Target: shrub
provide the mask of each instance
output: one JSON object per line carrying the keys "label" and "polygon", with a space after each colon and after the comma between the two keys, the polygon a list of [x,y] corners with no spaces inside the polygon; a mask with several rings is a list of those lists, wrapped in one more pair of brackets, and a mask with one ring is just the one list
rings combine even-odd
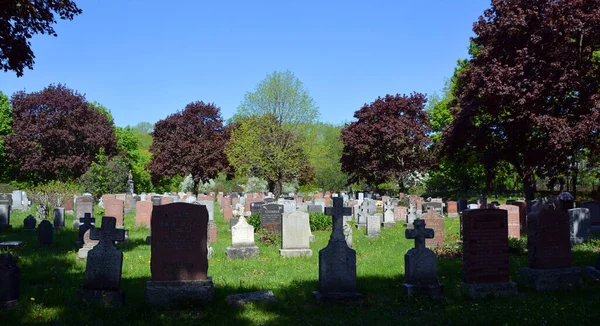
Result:
{"label": "shrub", "polygon": [[61,207],[64,201],[68,198],[72,198],[73,195],[80,192],[80,187],[76,184],[72,182],[62,182],[53,180],[44,184],[39,185],[31,189],[31,194],[32,200],[36,202],[41,207],[41,211],[44,211],[46,218],[52,212],[54,207]]}
{"label": "shrub", "polygon": [[194,187],[195,183],[192,175],[190,174],[188,174],[182,181],[179,186],[179,188],[180,192],[185,193],[190,192],[194,192]]}
{"label": "shrub", "polygon": [[268,191],[268,182],[265,180],[261,178],[255,177],[249,177],[246,183],[245,188],[245,192],[250,193],[260,192],[264,192]]}
{"label": "shrub", "polygon": [[247,219],[248,224],[252,225],[257,233],[260,228],[260,215],[258,214],[254,214],[250,216]]}
{"label": "shrub", "polygon": [[516,238],[510,237],[508,238],[509,246],[509,253],[517,255],[523,255],[527,254],[527,239],[525,238],[518,239]]}
{"label": "shrub", "polygon": [[89,192],[97,198],[105,194],[125,193],[129,171],[126,163],[120,156],[116,156],[104,163],[98,163],[94,162],[89,168],[84,175],[80,176],[80,184],[84,192]]}
{"label": "shrub", "polygon": [[332,217],[319,212],[310,212],[309,215],[310,227],[312,231],[324,231],[331,230],[332,228]]}
{"label": "shrub", "polygon": [[280,246],[281,244],[281,234],[278,232],[272,232],[266,229],[260,229],[259,236],[260,234],[260,239],[262,243],[268,246]]}

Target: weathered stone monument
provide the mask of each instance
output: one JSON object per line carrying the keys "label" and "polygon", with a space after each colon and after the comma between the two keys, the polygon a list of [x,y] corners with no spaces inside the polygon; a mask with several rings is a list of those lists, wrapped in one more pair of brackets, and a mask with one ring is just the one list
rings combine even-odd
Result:
{"label": "weathered stone monument", "polygon": [[115,217],[116,221],[116,226],[120,228],[124,228],[124,201],[119,199],[106,198],[104,202],[105,213],[103,214],[106,216],[110,216]]}
{"label": "weathered stone monument", "polygon": [[93,197],[89,196],[81,196],[76,199],[76,214],[75,218],[77,219],[85,217],[85,213],[90,213],[93,217],[94,215],[94,206],[95,202]]}
{"label": "weathered stone monument", "polygon": [[54,220],[54,228],[57,229],[61,229],[65,227],[65,209],[61,207],[56,207],[53,212],[54,217],[53,222]]}
{"label": "weathered stone monument", "polygon": [[405,238],[415,240],[415,247],[407,252],[404,257],[405,265],[405,283],[401,285],[409,296],[414,295],[441,296],[443,291],[443,286],[437,280],[437,258],[434,252],[426,247],[426,239],[433,239],[435,234],[434,230],[426,227],[426,221],[421,219],[416,219],[413,224],[415,228],[405,230]]}
{"label": "weathered stone monument", "polygon": [[176,203],[168,205],[154,206],[151,222],[152,237],[151,254],[151,270],[152,278],[146,282],[145,297],[148,303],[154,305],[169,305],[184,301],[209,301],[213,299],[214,289],[212,278],[207,276],[208,266],[208,213],[206,206],[184,203]]}
{"label": "weathered stone monument", "polygon": [[7,228],[11,228],[10,222],[10,218],[12,202],[12,194],[0,194],[0,230]]}
{"label": "weathered stone monument", "polygon": [[591,220],[590,212],[588,208],[574,208],[568,210],[570,222],[570,237],[571,245],[574,246],[582,243],[591,239],[592,235],[592,231]]}
{"label": "weathered stone monument", "polygon": [[501,205],[497,208],[502,209],[507,211],[508,221],[508,236],[513,238],[520,239],[520,234],[521,230],[520,223],[520,208],[515,205]]}
{"label": "weathered stone monument", "polygon": [[385,208],[383,216],[383,221],[382,223],[384,228],[392,228],[396,227],[395,217],[394,212],[394,207],[390,204],[386,205],[385,204]]}
{"label": "weathered stone monument", "polygon": [[255,245],[254,238],[254,229],[252,225],[248,224],[244,215],[245,214],[240,215],[237,223],[231,227],[232,237],[232,245],[226,249],[226,255],[228,259],[238,259],[259,258],[259,248]]}
{"label": "weathered stone monument", "polygon": [[134,183],[131,171],[130,169],[126,186],[126,194],[131,195],[135,194],[134,193]]}
{"label": "weathered stone monument", "polygon": [[371,238],[375,238],[380,236],[381,228],[381,220],[380,216],[374,215],[368,215],[366,219],[366,236]]}
{"label": "weathered stone monument", "polygon": [[450,218],[455,218],[459,216],[458,211],[458,202],[456,201],[448,201],[447,204],[447,216]]}
{"label": "weathered stone monument", "polygon": [[20,294],[20,270],[17,264],[18,258],[9,254],[0,254],[0,311],[12,308],[17,305]]}
{"label": "weathered stone monument", "polygon": [[86,302],[100,303],[112,305],[122,305],[124,302],[124,291],[120,289],[120,285],[122,273],[123,253],[115,247],[114,241],[125,241],[125,230],[115,228],[116,224],[116,218],[109,216],[103,216],[101,228],[94,228],[90,229],[90,239],[99,241],[95,247],[89,251],[87,257],[85,279],[83,289],[78,291],[78,295]]}
{"label": "weathered stone monument", "polygon": [[461,285],[467,295],[473,298],[479,298],[489,296],[505,296],[518,293],[516,283],[510,281],[509,268],[508,233],[508,218],[506,210],[492,209],[474,209],[462,211],[463,231],[463,275],[464,281]]}
{"label": "weathered stone monument", "polygon": [[309,214],[305,212],[295,211],[294,212],[284,213],[282,220],[281,248],[280,251],[281,256],[286,257],[312,256],[312,251],[310,248],[310,236],[311,236],[309,220]]}
{"label": "weathered stone monument", "polygon": [[137,227],[145,227],[149,228],[150,224],[153,207],[152,202],[146,201],[138,201],[136,204],[136,211],[135,222]]}
{"label": "weathered stone monument", "polygon": [[[80,225],[79,224],[78,238],[77,245],[82,246],[84,243],[84,236],[87,231],[95,227],[95,218],[92,217],[90,213],[85,213],[83,217],[79,219]],[[87,257],[87,252],[86,255]]]}
{"label": "weathered stone monument", "polygon": [[270,232],[274,232],[281,233],[281,223],[283,212],[283,205],[273,203],[269,203],[261,206],[260,218],[261,224],[261,228],[267,229]]}
{"label": "weathered stone monument", "polygon": [[24,230],[27,231],[35,231],[36,227],[37,221],[32,215],[28,215],[24,220]]}
{"label": "weathered stone monument", "polygon": [[422,211],[424,215],[429,209],[430,208],[435,210],[439,215],[443,215],[443,203],[441,202],[424,202],[422,205]]}
{"label": "weathered stone monument", "polygon": [[47,220],[43,220],[39,225],[37,230],[38,232],[38,241],[39,245],[46,246],[52,246],[53,244],[53,227],[51,223]]}
{"label": "weathered stone monument", "polygon": [[445,222],[444,217],[440,214],[435,209],[430,206],[424,206],[429,209],[419,218],[426,221],[425,222],[430,228],[434,230],[434,237],[430,240],[426,242],[428,248],[433,248],[437,247],[439,248],[443,248],[445,244]]}
{"label": "weathered stone monument", "polygon": [[319,251],[319,290],[312,293],[316,296],[317,303],[336,302],[340,302],[357,303],[362,301],[363,295],[357,292],[356,283],[356,252],[347,246],[343,230],[343,216],[351,216],[352,212],[348,207],[343,207],[343,198],[333,198],[333,207],[326,207],[325,214],[333,217],[333,230],[327,247]]}
{"label": "weathered stone monument", "polygon": [[521,280],[530,287],[538,291],[565,289],[571,289],[581,284],[581,268],[572,267],[572,261],[570,237],[569,215],[567,210],[558,209],[554,210],[544,205],[537,211],[533,211],[528,214],[528,250],[529,268],[520,268]]}

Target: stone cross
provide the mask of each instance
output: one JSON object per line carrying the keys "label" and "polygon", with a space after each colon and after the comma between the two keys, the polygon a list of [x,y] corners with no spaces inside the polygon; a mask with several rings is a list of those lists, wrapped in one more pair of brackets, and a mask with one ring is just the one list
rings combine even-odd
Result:
{"label": "stone cross", "polygon": [[80,223],[83,223],[79,226],[85,226],[83,227],[87,229],[91,228],[93,222],[94,224],[95,222],[95,218],[91,217],[91,213],[84,213],[84,217],[79,219]]}
{"label": "stone cross", "polygon": [[333,207],[325,207],[325,215],[332,216],[333,218],[333,230],[330,241],[345,241],[345,238],[343,228],[343,216],[352,216],[352,209],[349,207],[343,207],[343,199],[338,197],[333,198]]}
{"label": "stone cross", "polygon": [[100,240],[100,243],[103,244],[109,243],[114,245],[114,241],[118,241],[122,242],[125,241],[125,229],[116,229],[116,218],[112,217],[104,216],[102,219],[102,225],[100,229],[96,228],[92,228],[90,231],[90,240]]}
{"label": "stone cross", "polygon": [[416,219],[413,223],[414,229],[406,229],[405,234],[406,239],[415,239],[415,247],[417,250],[421,250],[425,248],[425,239],[430,238],[434,238],[434,230],[429,228],[425,228],[426,224],[424,220],[420,219]]}

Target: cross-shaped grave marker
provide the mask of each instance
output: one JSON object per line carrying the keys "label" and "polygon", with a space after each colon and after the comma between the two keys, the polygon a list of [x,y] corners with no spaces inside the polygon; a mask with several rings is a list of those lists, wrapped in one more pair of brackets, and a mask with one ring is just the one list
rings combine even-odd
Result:
{"label": "cross-shaped grave marker", "polygon": [[105,244],[109,243],[114,245],[114,241],[118,241],[122,242],[125,241],[125,229],[116,229],[116,217],[104,216],[102,218],[102,225],[100,229],[94,228],[90,230],[90,239],[95,240],[100,240],[100,244]]}
{"label": "cross-shaped grave marker", "polygon": [[425,228],[426,225],[425,220],[419,219],[417,218],[413,223],[414,229],[406,229],[405,234],[406,239],[415,239],[415,249],[420,250],[425,249],[425,239],[434,237],[434,230],[429,228]]}
{"label": "cross-shaped grave marker", "polygon": [[86,228],[86,230],[90,228],[95,224],[96,220],[95,218],[91,217],[91,213],[85,213],[83,218],[79,218],[80,223],[83,223],[80,225],[80,229],[82,226]]}
{"label": "cross-shaped grave marker", "polygon": [[349,207],[343,207],[343,199],[339,197],[333,197],[333,207],[325,207],[325,215],[332,216],[333,220],[333,231],[331,235],[330,241],[344,241],[345,243],[345,238],[343,230],[343,216],[352,216],[352,209]]}

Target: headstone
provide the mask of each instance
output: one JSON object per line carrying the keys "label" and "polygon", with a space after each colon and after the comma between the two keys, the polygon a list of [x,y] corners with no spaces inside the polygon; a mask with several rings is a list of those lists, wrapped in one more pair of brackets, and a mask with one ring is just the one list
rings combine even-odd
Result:
{"label": "headstone", "polygon": [[508,220],[507,211],[496,209],[474,209],[462,211],[463,229],[463,273],[464,283],[461,284],[468,296],[475,298],[490,296],[504,296],[518,293],[516,283],[510,281],[509,268],[508,233]]}
{"label": "headstone", "polygon": [[218,238],[218,231],[217,226],[214,222],[210,221],[208,226],[209,230],[209,236],[208,234],[209,243],[216,243]]}
{"label": "headstone", "polygon": [[13,227],[10,224],[11,205],[4,204],[0,204],[0,230],[4,229],[5,228],[9,228]]}
{"label": "headstone", "polygon": [[[402,286],[408,295],[419,295],[438,296],[442,295],[443,287],[437,280],[437,258],[434,252],[426,247],[426,239],[430,239],[434,238],[435,233],[434,229],[426,228],[426,220],[417,219],[413,222],[414,228],[405,230],[405,238],[415,240],[415,247],[407,252],[404,257],[405,267],[405,282]],[[430,212],[435,213],[432,209]]]}
{"label": "headstone", "polygon": [[379,216],[375,215],[368,215],[366,221],[366,236],[369,237],[380,237],[381,220]]}
{"label": "headstone", "polygon": [[16,190],[12,192],[12,205],[11,209],[14,210],[21,210],[23,209],[23,205],[22,201],[23,199],[22,197],[23,191],[19,190]]}
{"label": "headstone", "polygon": [[358,193],[358,200],[360,201],[364,200],[364,193]]}
{"label": "headstone", "polygon": [[151,219],[153,208],[154,207],[151,202],[145,201],[137,201],[136,204],[136,211],[135,222],[137,227],[145,227],[149,228],[151,223]]}
{"label": "headstone", "polygon": [[528,250],[529,268],[520,268],[521,280],[530,287],[538,291],[571,289],[581,284],[581,269],[572,267],[572,259],[570,237],[570,223],[568,210],[559,209],[555,210],[543,205],[539,211],[531,211],[528,215]]}
{"label": "headstone", "polygon": [[315,206],[320,206],[320,212],[323,213],[324,211],[324,207],[326,207],[326,203],[325,199],[321,198],[318,198],[313,200]]}
{"label": "headstone", "polygon": [[71,214],[73,213],[74,207],[74,199],[73,197],[69,197],[63,201],[63,205],[62,205],[65,209],[65,210]]}
{"label": "headstone", "polygon": [[456,201],[448,201],[447,204],[447,214],[449,218],[454,218],[458,217],[458,202]]}
{"label": "headstone", "polygon": [[400,222],[405,223],[407,218],[408,212],[408,208],[403,206],[398,206],[394,208],[394,219],[396,222]]}
{"label": "headstone", "polygon": [[282,219],[282,225],[281,242],[282,246],[280,250],[280,255],[284,257],[312,256],[312,251],[310,248],[310,235],[311,237],[309,218],[309,214],[304,212],[295,212],[284,213]]}
{"label": "headstone", "polygon": [[239,218],[237,223],[231,227],[232,237],[232,246],[228,247],[226,253],[228,259],[240,259],[259,258],[259,249],[254,242],[254,229],[251,225],[247,223],[245,216],[241,215]]}
{"label": "headstone", "polygon": [[61,207],[57,207],[55,208],[54,209],[54,220],[53,218],[54,224],[54,228],[57,229],[64,228],[65,226],[65,209]]}
{"label": "headstone", "polygon": [[581,209],[582,208],[588,208],[590,212],[591,224],[592,232],[600,232],[600,202],[594,201],[585,201],[580,204]]}
{"label": "headstone", "polygon": [[310,212],[322,213],[323,211],[323,206],[319,205],[308,204],[307,207],[307,211]]}
{"label": "headstone", "polygon": [[443,248],[445,244],[445,222],[444,217],[432,208],[428,208],[430,209],[424,214],[420,216],[420,219],[425,221],[426,225],[433,230],[435,235],[431,240],[427,241],[427,248]]}
{"label": "headstone", "polygon": [[210,221],[214,221],[214,201],[212,200],[203,200],[198,202],[202,205],[205,205],[209,214],[209,219]]}
{"label": "headstone", "polygon": [[29,231],[35,231],[37,221],[32,215],[28,215],[24,220],[24,230]]}
{"label": "headstone", "polygon": [[252,215],[259,214],[260,214],[261,205],[262,206],[266,204],[266,203],[261,201],[259,202],[251,202],[250,205],[250,211]]}
{"label": "headstone", "polygon": [[151,252],[151,269],[152,279],[146,282],[145,293],[146,301],[153,305],[169,305],[184,301],[211,301],[215,293],[212,278],[207,276],[208,266],[208,226],[209,218],[206,206],[184,203],[169,204],[154,207],[151,220],[152,239]]}
{"label": "headstone", "polygon": [[285,200],[279,200],[278,203],[284,206],[284,213],[293,212],[295,212],[297,207],[296,206],[296,202],[293,200],[287,200],[283,199]]}
{"label": "headstone", "polygon": [[513,238],[520,239],[520,234],[521,230],[520,223],[520,207],[513,205],[499,205],[497,209],[502,209],[507,211],[508,217],[508,236]]}
{"label": "headstone", "polygon": [[86,260],[88,255],[89,251],[95,247],[99,242],[98,240],[94,240],[90,239],[90,236],[91,228],[90,228],[83,233],[82,239],[83,245],[78,251],[78,259],[81,260]]}
{"label": "headstone", "polygon": [[18,303],[20,295],[20,269],[17,264],[18,258],[9,254],[0,254],[0,311],[1,311],[15,307]]}
{"label": "headstone", "polygon": [[519,207],[519,221],[521,230],[526,230],[527,228],[527,204],[525,201],[521,200],[516,200],[518,201],[510,201],[512,202],[507,201],[508,206],[509,205],[514,205],[518,207]]}
{"label": "headstone", "polygon": [[174,203],[174,198],[170,196],[162,196],[160,201],[160,205],[164,205]]}
{"label": "headstone", "polygon": [[233,208],[231,207],[227,207],[223,208],[223,216],[224,222],[229,222],[233,217]]}
{"label": "headstone", "polygon": [[385,206],[385,209],[383,217],[383,226],[386,228],[392,228],[396,227],[395,217],[394,212],[394,208],[391,204]]}
{"label": "headstone", "polygon": [[325,214],[333,217],[333,230],[327,247],[319,251],[319,290],[312,293],[316,296],[317,302],[342,302],[357,303],[362,301],[362,294],[357,292],[356,279],[356,252],[347,245],[343,229],[343,216],[351,216],[352,213],[350,207],[343,208],[343,198],[333,198],[333,207],[326,207]]}
{"label": "headstone", "polygon": [[123,253],[115,247],[114,241],[125,241],[125,230],[120,229],[116,229],[116,218],[111,216],[103,216],[101,228],[94,228],[90,229],[90,239],[95,240],[100,240],[98,244],[88,252],[86,266],[85,279],[83,289],[78,291],[78,295],[85,301],[101,303],[112,305],[122,305],[124,301],[124,291],[120,289],[120,285],[122,273],[123,257]]}
{"label": "headstone", "polygon": [[90,213],[93,217],[94,215],[94,198],[90,196],[82,196],[77,198],[76,205],[76,214],[75,218],[77,219],[85,217],[85,213]]}
{"label": "headstone", "polygon": [[409,206],[407,218],[406,223],[411,226],[416,218],[416,209],[413,205]]}
{"label": "headstone", "polygon": [[[85,216],[79,219],[80,227],[79,225],[78,239],[77,244],[80,246],[84,244],[84,236],[87,231],[95,227],[95,218],[92,217],[90,213],[85,213]],[[86,256],[87,258],[87,254],[86,252]]]}
{"label": "headstone", "polygon": [[269,203],[271,204],[266,204],[261,206],[260,218],[261,224],[261,228],[267,229],[271,232],[276,232],[281,233],[281,223],[283,211],[283,205],[273,203]]}
{"label": "headstone", "polygon": [[443,203],[439,202],[426,202],[422,204],[422,211],[424,215],[428,210],[429,208],[430,207],[436,211],[439,215],[443,215]]}
{"label": "headstone", "polygon": [[53,227],[51,223],[47,220],[42,220],[44,221],[41,221],[38,227],[38,241],[39,245],[46,246],[52,246],[53,244]]}
{"label": "headstone", "polygon": [[162,196],[151,196],[151,201],[153,206],[163,205],[162,204]]}
{"label": "headstone", "polygon": [[130,169],[126,186],[126,194],[130,195],[134,194],[134,183],[131,171]]}
{"label": "headstone", "polygon": [[574,246],[582,243],[591,239],[592,235],[591,221],[590,210],[587,208],[575,208],[569,210],[570,226],[570,235],[571,245]]}
{"label": "headstone", "polygon": [[113,199],[109,198],[104,200],[105,211],[104,216],[111,216],[116,218],[116,226],[120,228],[124,227],[124,201],[117,199]]}

